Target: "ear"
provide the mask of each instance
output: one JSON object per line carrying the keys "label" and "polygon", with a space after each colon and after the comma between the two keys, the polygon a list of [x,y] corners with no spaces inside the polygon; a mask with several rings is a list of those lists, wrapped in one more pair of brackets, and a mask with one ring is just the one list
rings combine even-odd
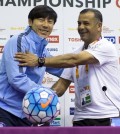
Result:
{"label": "ear", "polygon": [[98,25],[98,31],[102,31],[102,22],[99,22]]}
{"label": "ear", "polygon": [[30,19],[28,19],[28,22],[29,26],[32,26],[32,20]]}

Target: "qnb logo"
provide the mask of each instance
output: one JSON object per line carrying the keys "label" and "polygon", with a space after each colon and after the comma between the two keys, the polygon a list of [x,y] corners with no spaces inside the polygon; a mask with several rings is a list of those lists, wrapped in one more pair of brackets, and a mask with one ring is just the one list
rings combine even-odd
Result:
{"label": "qnb logo", "polygon": [[0,53],[3,53],[3,50],[4,46],[0,46]]}
{"label": "qnb logo", "polygon": [[59,43],[59,36],[49,36],[47,39],[48,42],[51,43]]}
{"label": "qnb logo", "polygon": [[120,7],[120,0],[116,0],[116,5],[119,9]]}
{"label": "qnb logo", "polygon": [[116,40],[115,36],[107,36],[103,37],[105,38],[109,41],[110,41],[114,44],[116,44]]}

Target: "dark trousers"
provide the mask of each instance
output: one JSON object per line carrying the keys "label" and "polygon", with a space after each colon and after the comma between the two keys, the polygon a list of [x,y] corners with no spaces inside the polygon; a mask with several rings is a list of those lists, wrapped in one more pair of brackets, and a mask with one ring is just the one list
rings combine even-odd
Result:
{"label": "dark trousers", "polygon": [[86,119],[78,121],[74,121],[73,124],[73,126],[111,126],[111,119],[109,118],[104,118],[102,119]]}
{"label": "dark trousers", "polygon": [[29,126],[49,126],[50,124],[49,123],[45,123],[41,125],[35,124],[34,125],[26,118],[24,118],[22,119],[6,111],[1,108],[0,109],[0,127],[14,126],[15,127],[24,126],[22,127],[26,126],[24,127]]}

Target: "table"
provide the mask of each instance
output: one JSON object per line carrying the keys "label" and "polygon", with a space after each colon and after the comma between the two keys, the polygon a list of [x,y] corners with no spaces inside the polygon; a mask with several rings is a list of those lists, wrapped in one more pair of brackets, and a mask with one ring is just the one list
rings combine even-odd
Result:
{"label": "table", "polygon": [[120,134],[120,127],[4,127],[2,128],[1,126],[0,130],[0,134]]}

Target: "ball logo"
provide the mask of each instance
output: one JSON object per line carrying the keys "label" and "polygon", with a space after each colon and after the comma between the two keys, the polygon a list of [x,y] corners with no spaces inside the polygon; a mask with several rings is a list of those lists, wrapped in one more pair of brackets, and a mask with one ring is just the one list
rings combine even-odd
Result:
{"label": "ball logo", "polygon": [[120,7],[120,0],[116,0],[116,5],[119,9]]}
{"label": "ball logo", "polygon": [[50,103],[53,97],[52,98],[52,94],[48,99],[46,103],[41,103],[41,107],[44,108],[46,108]]}

